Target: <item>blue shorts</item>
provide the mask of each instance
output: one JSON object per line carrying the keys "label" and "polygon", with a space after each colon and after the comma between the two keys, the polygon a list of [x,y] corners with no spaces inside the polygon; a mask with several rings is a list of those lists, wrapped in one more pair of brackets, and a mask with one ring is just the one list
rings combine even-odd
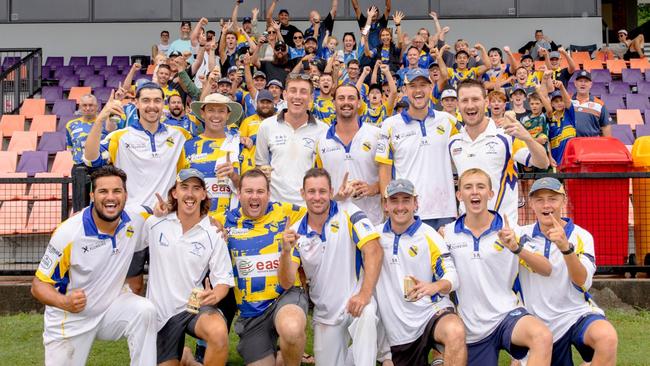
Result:
{"label": "blue shorts", "polygon": [[422,220],[422,222],[430,226],[436,230],[437,230],[441,227],[446,225],[447,224],[455,221],[457,219],[454,217],[448,217],[446,218],[438,218]]}
{"label": "blue shorts", "polygon": [[496,366],[498,363],[499,351],[503,349],[507,351],[512,357],[519,360],[525,357],[529,351],[527,347],[515,345],[511,343],[512,333],[516,324],[521,318],[530,314],[523,308],[516,308],[508,313],[491,334],[479,342],[467,345],[468,357],[468,366]]}
{"label": "blue shorts", "polygon": [[573,345],[580,354],[582,358],[585,362],[591,362],[594,354],[594,349],[584,344],[584,335],[589,325],[596,320],[606,320],[606,317],[597,313],[588,313],[579,318],[564,335],[553,344],[552,360],[551,364],[555,366],[573,366],[571,345]]}

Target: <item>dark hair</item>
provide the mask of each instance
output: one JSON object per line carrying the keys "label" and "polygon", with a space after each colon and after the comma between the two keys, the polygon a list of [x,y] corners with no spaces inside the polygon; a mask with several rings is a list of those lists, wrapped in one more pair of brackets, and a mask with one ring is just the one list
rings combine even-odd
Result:
{"label": "dark hair", "polygon": [[354,63],[355,64],[359,65],[360,68],[361,66],[360,61],[357,59],[352,59],[347,62],[346,67],[350,66],[349,65]]}
{"label": "dark hair", "polygon": [[470,56],[468,52],[463,50],[458,50],[460,51],[457,51],[454,57],[455,58],[456,58],[460,55],[463,54],[467,56],[469,58]]}
{"label": "dark hair", "polygon": [[534,92],[528,95],[528,99],[529,101],[533,99],[537,100],[541,102],[542,100],[541,96],[536,92]]}
{"label": "dark hair", "polygon": [[497,52],[499,54],[500,58],[503,58],[503,54],[500,48],[494,47],[492,48],[490,48],[488,52],[488,56],[491,52]]}
{"label": "dark hair", "polygon": [[167,64],[160,64],[159,66],[158,64],[158,69],[168,69],[171,73],[171,67]]}
{"label": "dark hair", "polygon": [[347,82],[349,83],[344,83],[337,86],[336,87],[333,95],[334,99],[336,98],[338,90],[341,88],[345,87],[349,87],[353,88],[356,92],[357,98],[360,99],[361,99],[360,93],[356,86],[354,84]]}
{"label": "dark hair", "polygon": [[206,33],[206,35],[209,35],[216,36],[216,32],[213,30],[208,30]]}
{"label": "dark hair", "polygon": [[169,31],[165,30],[162,30],[160,34],[162,36],[164,34],[165,34],[169,35]]}
{"label": "dark hair", "polygon": [[151,82],[147,82],[141,86],[137,89],[135,95],[135,99],[139,99],[139,98],[141,94],[142,90],[156,90],[160,91],[162,97],[164,98],[164,93],[162,89],[158,84]]}
{"label": "dark hair", "polygon": [[543,33],[543,30],[539,29],[535,30],[535,33]]}
{"label": "dark hair", "polygon": [[486,91],[485,87],[482,82],[475,79],[467,79],[460,81],[457,85],[457,95],[460,96],[460,93],[461,89],[466,88],[471,88],[473,87],[480,88],[484,97],[486,95]]}
{"label": "dark hair", "polygon": [[249,170],[242,174],[239,181],[238,189],[240,192],[243,186],[243,183],[246,178],[251,178],[262,177],[264,178],[266,182],[266,186],[267,190],[270,190],[270,182],[268,178],[264,172],[258,168],[254,168],[254,169]]}
{"label": "dark hair", "polygon": [[352,49],[355,50],[357,49],[357,45],[356,38],[353,32],[346,32],[343,34],[342,41],[343,41],[346,36],[351,36],[354,42],[354,45]]}
{"label": "dark hair", "polygon": [[185,26],[186,25],[190,26],[191,28],[191,22],[189,21],[182,21],[181,23],[181,27]]}
{"label": "dark hair", "polygon": [[419,52],[422,51],[419,48],[413,45],[409,46],[406,52],[408,53],[408,51],[411,51],[409,50],[414,49]]}
{"label": "dark hair", "polygon": [[[168,191],[167,198],[167,202],[170,207],[170,212],[178,212],[178,200],[173,197],[172,193],[176,188],[177,182]],[[206,193],[206,197],[201,201],[200,210],[200,215],[203,216],[208,214],[210,210],[211,206],[211,198]],[[205,186],[204,187],[205,190]]]}
{"label": "dark hair", "polygon": [[305,184],[307,180],[307,179],[312,178],[324,177],[327,179],[329,187],[331,188],[332,186],[331,177],[329,173],[324,169],[320,168],[311,168],[306,172],[304,177],[303,180],[303,189],[305,188]]}
{"label": "dark hair", "polygon": [[118,168],[113,165],[106,165],[92,172],[90,176],[91,182],[91,186],[93,193],[95,190],[97,180],[104,177],[111,177],[115,176],[119,177],[122,181],[123,187],[126,192],[126,182],[127,178],[126,173],[122,170]]}

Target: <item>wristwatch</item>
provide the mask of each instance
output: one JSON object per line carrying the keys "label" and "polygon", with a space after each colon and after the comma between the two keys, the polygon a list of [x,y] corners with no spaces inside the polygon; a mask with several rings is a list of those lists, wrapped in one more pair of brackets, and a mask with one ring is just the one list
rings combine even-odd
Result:
{"label": "wristwatch", "polygon": [[516,255],[520,254],[524,247],[522,243],[520,242],[518,242],[518,246],[517,249],[511,251],[512,253]]}
{"label": "wristwatch", "polygon": [[575,246],[571,243],[570,243],[569,247],[566,251],[562,251],[560,252],[564,255],[568,255],[574,253],[575,249]]}

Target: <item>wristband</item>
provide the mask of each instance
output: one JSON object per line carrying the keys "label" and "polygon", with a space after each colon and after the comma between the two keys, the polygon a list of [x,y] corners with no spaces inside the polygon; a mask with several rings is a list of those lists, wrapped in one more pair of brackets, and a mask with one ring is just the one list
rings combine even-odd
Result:
{"label": "wristband", "polygon": [[395,23],[396,28],[397,27],[401,26],[401,23]]}
{"label": "wristband", "polygon": [[570,243],[569,247],[566,251],[562,251],[560,252],[564,255],[569,255],[573,253],[574,253],[575,249],[574,245]]}
{"label": "wristband", "polygon": [[519,241],[517,249],[513,250],[511,250],[512,253],[516,255],[520,254],[524,247]]}

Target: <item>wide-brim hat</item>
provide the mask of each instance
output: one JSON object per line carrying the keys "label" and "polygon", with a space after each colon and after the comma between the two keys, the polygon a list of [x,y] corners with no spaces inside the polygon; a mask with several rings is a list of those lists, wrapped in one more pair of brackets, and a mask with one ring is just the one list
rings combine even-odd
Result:
{"label": "wide-brim hat", "polygon": [[236,122],[239,120],[243,112],[242,106],[238,103],[233,101],[227,96],[218,93],[214,93],[206,96],[203,101],[192,102],[191,107],[192,111],[196,116],[201,117],[201,111],[204,106],[208,104],[222,104],[227,106],[230,112],[229,118],[225,123],[230,124]]}

